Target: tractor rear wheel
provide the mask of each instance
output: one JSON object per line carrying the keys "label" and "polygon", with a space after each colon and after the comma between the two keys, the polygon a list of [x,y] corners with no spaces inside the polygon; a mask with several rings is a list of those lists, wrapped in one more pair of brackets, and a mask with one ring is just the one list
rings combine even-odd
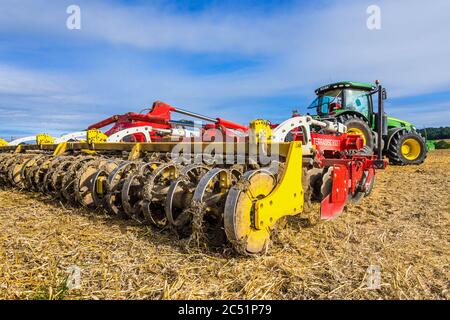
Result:
{"label": "tractor rear wheel", "polygon": [[344,124],[347,128],[347,133],[352,134],[358,134],[362,136],[365,149],[372,153],[375,146],[375,142],[374,135],[371,129],[368,124],[364,119],[353,114],[344,114],[337,117],[336,120],[340,123]]}
{"label": "tractor rear wheel", "polygon": [[387,155],[391,163],[398,165],[402,165],[419,164],[423,163],[427,155],[427,149],[426,144],[422,136],[418,133],[414,131],[410,132],[405,131],[401,131],[393,135],[387,151]]}

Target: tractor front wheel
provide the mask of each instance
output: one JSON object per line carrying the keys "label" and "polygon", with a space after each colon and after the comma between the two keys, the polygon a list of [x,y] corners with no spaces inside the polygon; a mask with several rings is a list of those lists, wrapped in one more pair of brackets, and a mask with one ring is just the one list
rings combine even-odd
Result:
{"label": "tractor front wheel", "polygon": [[427,155],[427,148],[424,140],[421,135],[414,131],[408,132],[403,131],[395,134],[392,138],[388,150],[387,155],[391,163],[398,165],[402,165],[419,164],[423,163]]}

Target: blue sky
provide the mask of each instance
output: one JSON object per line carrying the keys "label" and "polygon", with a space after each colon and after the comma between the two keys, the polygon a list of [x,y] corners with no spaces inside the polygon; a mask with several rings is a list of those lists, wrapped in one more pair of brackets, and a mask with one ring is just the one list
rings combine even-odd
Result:
{"label": "blue sky", "polygon": [[[0,0],[0,136],[7,137],[47,132],[56,135],[81,129],[109,115],[140,110],[157,100],[214,117],[222,117],[245,123],[254,118],[264,118],[278,122],[290,116],[293,109],[304,111],[314,95],[313,90],[326,83],[340,80],[373,81],[380,78],[388,89],[387,112],[415,123],[418,127],[450,125],[450,2],[446,0],[429,2],[405,0],[389,1],[334,1],[328,0],[310,1],[174,1],[156,0],[152,1],[22,0]],[[76,3],[81,9],[81,30],[67,30],[66,25],[66,7]],[[381,8],[381,30],[368,30],[366,8],[373,3]]]}

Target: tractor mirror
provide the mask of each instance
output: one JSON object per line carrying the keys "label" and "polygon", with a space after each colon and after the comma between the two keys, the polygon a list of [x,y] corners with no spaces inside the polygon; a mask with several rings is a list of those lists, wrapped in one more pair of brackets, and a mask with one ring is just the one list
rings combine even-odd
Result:
{"label": "tractor mirror", "polygon": [[387,93],[385,88],[383,88],[382,91],[382,99],[385,100],[387,99]]}
{"label": "tractor mirror", "polygon": [[355,104],[359,107],[360,107],[362,103],[361,102],[359,98],[355,100]]}

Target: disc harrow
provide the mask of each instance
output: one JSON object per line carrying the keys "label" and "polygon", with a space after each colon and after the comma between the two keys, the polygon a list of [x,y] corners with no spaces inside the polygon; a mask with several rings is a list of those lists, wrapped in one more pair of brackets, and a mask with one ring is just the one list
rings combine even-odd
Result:
{"label": "disc harrow", "polygon": [[[71,204],[97,210],[126,219],[132,219],[144,225],[151,225],[156,230],[170,231],[198,246],[214,247],[231,246],[242,254],[254,254],[267,251],[272,233],[282,219],[287,216],[302,216],[311,202],[321,202],[321,212],[315,215],[327,220],[333,219],[343,211],[348,199],[358,200],[370,193],[376,168],[385,168],[386,162],[371,154],[353,152],[362,148],[362,139],[357,135],[347,135],[344,127],[306,117],[293,117],[276,126],[262,120],[251,122],[249,131],[237,139],[234,133],[230,142],[227,128],[207,133],[209,138],[214,137],[213,142],[186,140],[150,142],[124,142],[92,141],[88,134],[85,141],[65,141],[54,144],[48,137],[35,145],[0,146],[0,187],[15,187],[19,189],[42,193]],[[218,132],[224,133],[223,140],[219,139]],[[118,136],[124,136],[119,132],[114,132]]]}

